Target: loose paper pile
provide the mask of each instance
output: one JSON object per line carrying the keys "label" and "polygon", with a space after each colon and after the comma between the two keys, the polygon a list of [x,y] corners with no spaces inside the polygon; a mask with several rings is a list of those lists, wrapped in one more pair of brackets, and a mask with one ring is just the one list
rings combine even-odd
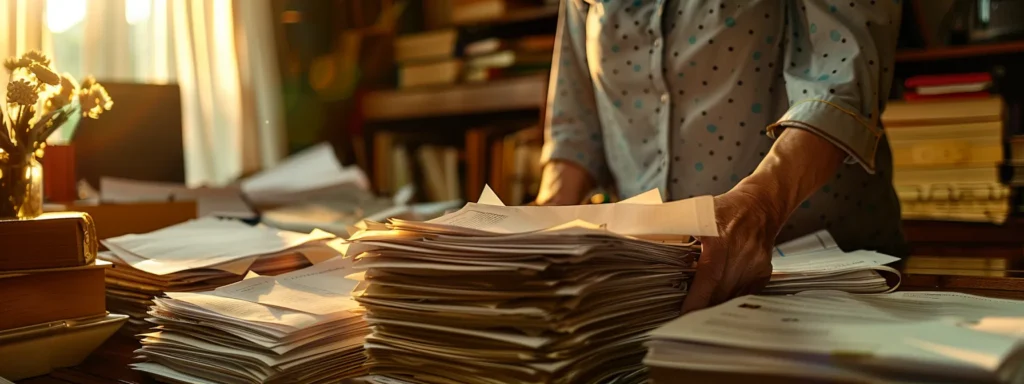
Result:
{"label": "loose paper pile", "polygon": [[345,167],[338,161],[330,144],[320,143],[286,158],[280,164],[239,181],[238,185],[215,187],[191,188],[183,184],[132,180],[109,177],[101,177],[99,200],[106,203],[164,202],[171,200],[197,201],[197,217],[213,216],[246,219],[256,218],[257,214],[251,205],[261,208],[324,199],[344,199],[355,193],[366,192],[369,188],[369,182],[364,172],[356,166]]}
{"label": "loose paper pile", "polygon": [[900,260],[895,257],[871,251],[862,250],[843,252],[828,232],[823,230],[775,247],[772,260],[773,272],[770,283],[762,293],[769,294],[788,294],[812,290],[836,290],[854,293],[882,293],[894,291],[898,286],[901,278],[898,270],[884,265]]}
{"label": "loose paper pile", "polygon": [[206,290],[239,281],[250,270],[262,274],[273,275],[295,270],[338,256],[339,252],[325,244],[333,235],[319,231],[308,234],[284,231],[262,226],[251,226],[234,220],[210,218],[201,218],[145,234],[126,235],[101,241],[110,251],[100,253],[99,258],[113,263],[114,267],[106,273],[108,308],[113,312],[130,315],[128,331],[136,331],[144,324],[145,310],[153,304],[152,298],[166,292],[190,292]]}
{"label": "loose paper pile", "polygon": [[614,204],[564,207],[509,207],[470,203],[457,212],[426,222],[392,220],[390,225],[367,223],[349,239],[347,255],[357,255],[356,268],[366,269],[365,282],[355,297],[367,310],[367,320],[374,329],[366,344],[371,373],[414,383],[553,383],[644,382],[641,360],[648,331],[679,315],[694,262],[694,246],[680,243],[690,235],[717,235],[710,196],[662,204]]}
{"label": "loose paper pile", "polygon": [[1024,348],[1024,302],[989,298],[949,292],[906,292],[872,295],[857,295],[833,291],[818,291],[789,296],[744,296],[715,307],[685,315],[655,330],[645,362],[651,368],[655,383],[668,382],[700,371],[704,378],[717,377],[716,381],[728,381],[728,375],[746,374],[787,378],[791,381],[841,382],[988,383],[1021,382],[1024,375],[1020,361]]}
{"label": "loose paper pile", "polygon": [[142,335],[142,348],[136,352],[147,361],[131,365],[135,368],[171,382],[202,383],[335,383],[345,378],[363,375],[365,371],[362,343],[369,331],[358,305],[351,298],[350,293],[358,281],[345,279],[351,271],[350,260],[338,257],[305,269],[273,277],[259,276],[207,292],[195,293],[168,293],[167,297],[155,299],[147,321],[156,326],[153,332]]}

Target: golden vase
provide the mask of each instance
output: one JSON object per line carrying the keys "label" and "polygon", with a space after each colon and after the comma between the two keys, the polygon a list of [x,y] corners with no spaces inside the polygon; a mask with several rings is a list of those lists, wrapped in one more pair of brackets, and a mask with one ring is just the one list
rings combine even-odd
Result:
{"label": "golden vase", "polygon": [[42,214],[43,200],[42,175],[42,164],[32,155],[25,156],[9,156],[5,159],[0,157],[0,219],[29,219],[34,218]]}

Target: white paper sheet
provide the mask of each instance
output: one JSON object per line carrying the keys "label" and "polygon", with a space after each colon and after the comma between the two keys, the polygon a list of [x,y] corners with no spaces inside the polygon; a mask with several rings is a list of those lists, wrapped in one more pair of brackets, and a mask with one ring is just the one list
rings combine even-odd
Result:
{"label": "white paper sheet", "polygon": [[799,253],[781,257],[772,257],[773,273],[781,274],[790,273],[821,273],[849,271],[885,265],[899,260],[899,258],[871,251],[855,251],[846,253],[836,248],[818,251]]}
{"label": "white paper sheet", "polygon": [[609,204],[566,206],[531,206],[509,207],[470,203],[458,211],[427,222],[465,228],[469,230],[504,234],[532,232],[579,220],[601,226],[614,233],[633,236],[718,236],[715,219],[713,197],[704,196],[661,204]]}
{"label": "white paper sheet", "polygon": [[338,161],[330,143],[321,143],[288,157],[278,165],[249,177],[241,182],[241,188],[245,195],[255,204],[270,204],[288,202],[297,194],[337,187],[354,187],[365,190],[369,189],[369,180],[363,171],[357,167],[344,167]]}
{"label": "white paper sheet", "polygon": [[215,289],[212,293],[219,296],[319,315],[331,314],[354,309],[359,305],[349,296],[358,281],[345,278],[354,272],[351,266],[351,259],[338,257],[307,268],[274,277],[266,276],[250,279]]}
{"label": "white paper sheet", "polygon": [[990,317],[1013,318],[1019,324],[1024,322],[1024,302],[983,298],[969,295],[940,292],[910,292],[880,295],[857,295],[833,292],[810,292],[794,296],[744,296],[718,306],[688,314],[652,332],[652,337],[657,340],[681,341],[742,348],[830,355],[856,355],[874,359],[882,365],[889,360],[905,369],[915,362],[940,366],[953,372],[980,374],[995,372],[1021,341],[1003,334],[987,332],[977,328],[976,323]]}
{"label": "white paper sheet", "polygon": [[283,251],[309,242],[334,238],[334,235],[319,230],[308,234],[278,230],[261,226],[251,226],[235,221],[210,218],[200,218],[145,234],[130,234],[100,241],[121,259],[135,268],[156,275],[164,275],[191,269],[208,267],[225,264],[236,266],[246,263],[243,259]]}

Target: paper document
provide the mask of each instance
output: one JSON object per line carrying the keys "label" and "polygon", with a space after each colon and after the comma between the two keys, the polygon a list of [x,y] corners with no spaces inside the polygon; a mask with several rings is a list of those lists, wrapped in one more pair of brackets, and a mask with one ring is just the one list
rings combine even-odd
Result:
{"label": "paper document", "polygon": [[108,203],[129,203],[179,201],[197,201],[197,217],[214,216],[247,219],[255,218],[256,214],[245,201],[239,189],[232,187],[210,188],[190,188],[180,184],[131,180],[103,176],[100,180],[100,201]]}
{"label": "paper document", "polygon": [[[948,292],[906,292],[876,295],[856,295],[832,291],[813,291],[794,296],[747,296],[734,299],[724,304],[685,315],[652,332],[652,338],[659,343],[648,356],[648,366],[691,367],[688,356],[675,355],[670,351],[673,346],[708,345],[734,349],[736,354],[721,354],[718,369],[730,371],[735,364],[729,356],[750,353],[813,363],[827,363],[836,367],[872,374],[901,371],[923,382],[988,382],[1020,369],[1020,365],[1005,366],[1006,359],[1021,351],[1021,339],[1006,324],[1024,325],[1024,302],[994,299]],[[1003,327],[984,327],[997,319],[1004,323]],[[832,356],[857,356],[850,359],[828,359]]]}
{"label": "paper document", "polygon": [[[344,279],[350,260],[336,258],[319,266],[277,276],[255,276],[213,291],[190,293],[168,293],[166,297],[156,298],[147,312],[146,323],[156,328],[139,335],[142,348],[136,351],[142,363],[133,364],[132,368],[169,380],[183,380],[188,382],[243,383],[314,383],[343,381],[347,378],[365,375],[363,345],[369,329],[360,309],[346,310],[343,298],[351,301],[350,294],[336,295],[349,287]],[[278,304],[309,305],[303,301],[334,302],[334,310],[322,315],[286,308]],[[282,286],[303,293],[286,297],[278,291]],[[255,292],[269,286],[266,296],[253,296]]]}
{"label": "paper document", "polygon": [[343,244],[365,279],[355,290],[354,297],[367,310],[366,318],[374,330],[365,342],[371,373],[385,378],[376,382],[420,381],[461,383],[479,382],[483,371],[489,383],[642,383],[641,359],[646,331],[678,316],[695,268],[697,245],[651,239],[651,234],[689,239],[689,235],[714,233],[714,213],[711,198],[660,204],[660,196],[646,194],[629,203],[559,207],[507,207],[485,189],[479,203],[470,203],[458,211],[427,222],[391,219],[387,224],[363,222]]}
{"label": "paper document", "polygon": [[314,314],[322,315],[354,309],[358,304],[349,297],[351,292],[359,282],[345,277],[353,273],[351,266],[351,259],[337,257],[308,268],[276,276],[261,276],[216,289],[212,292],[219,296]]}
{"label": "paper document", "polygon": [[116,255],[134,268],[157,275],[164,275],[191,269],[211,267],[245,258],[249,258],[279,252],[311,242],[329,239],[336,236],[322,231],[306,234],[279,230],[261,226],[252,226],[236,221],[211,218],[200,218],[145,234],[130,234],[100,241]]}
{"label": "paper document", "polygon": [[331,145],[325,142],[315,145],[285,159],[275,166],[242,180],[241,188],[247,198],[255,204],[276,204],[300,201],[303,196],[335,188],[356,188],[364,191],[369,189],[369,181],[364,172],[356,166],[344,167],[338,160]]}
{"label": "paper document", "polygon": [[828,231],[822,230],[777,246],[773,251],[772,263],[773,271],[771,280],[762,293],[769,294],[789,294],[811,290],[837,290],[854,293],[880,293],[894,291],[899,285],[901,277],[899,271],[886,265],[898,261],[899,258],[872,251],[861,250],[849,252],[843,252]]}
{"label": "paper document", "polygon": [[592,205],[562,206],[525,206],[511,207],[472,203],[467,204],[460,211],[426,222],[470,229],[479,233],[487,232],[498,234],[523,233],[537,231],[578,220],[598,225],[618,234],[632,236],[717,236],[717,226],[715,221],[713,197],[705,196],[660,204],[628,204],[624,203]]}

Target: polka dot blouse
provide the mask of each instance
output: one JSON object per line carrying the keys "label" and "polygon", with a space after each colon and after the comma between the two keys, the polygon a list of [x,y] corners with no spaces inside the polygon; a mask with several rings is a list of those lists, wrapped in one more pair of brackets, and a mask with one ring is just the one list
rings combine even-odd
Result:
{"label": "polka dot blouse", "polygon": [[548,102],[545,160],[571,161],[585,167],[599,182],[615,185],[624,198],[658,187],[670,199],[722,193],[753,172],[782,129],[795,127],[817,133],[848,153],[849,158],[831,182],[802,204],[780,234],[780,242],[827,227],[844,247],[872,248],[901,254],[902,234],[899,228],[899,207],[891,182],[891,156],[878,119],[892,81],[892,67],[901,9],[900,0],[563,0]]}

